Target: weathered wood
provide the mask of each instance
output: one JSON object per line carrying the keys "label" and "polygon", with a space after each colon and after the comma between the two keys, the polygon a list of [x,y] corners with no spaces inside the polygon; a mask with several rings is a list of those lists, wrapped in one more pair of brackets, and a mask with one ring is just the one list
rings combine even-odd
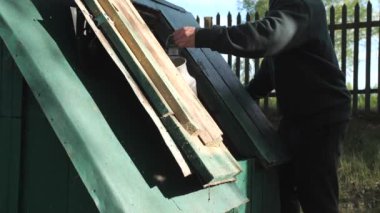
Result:
{"label": "weathered wood", "polygon": [[354,21],[355,25],[354,32],[354,47],[353,76],[353,102],[352,109],[353,113],[356,113],[358,109],[358,82],[359,62],[359,27],[358,23],[360,22],[360,9],[359,4],[355,4],[354,17]]}
{"label": "weathered wood", "polygon": [[[378,75],[378,80],[377,97],[377,112],[380,113],[380,85],[379,87],[380,83],[380,32],[378,36],[378,42],[379,40],[378,45],[378,71],[377,69]],[[379,33],[380,31],[380,26],[379,28]]]}
{"label": "weathered wood", "polygon": [[128,83],[129,84],[146,111],[149,115],[157,127],[167,146],[173,155],[181,169],[182,173],[186,176],[190,175],[191,173],[190,169],[184,158],[173,140],[167,131],[151,105],[150,104],[143,93],[140,89],[137,84],[130,75],[128,71],[121,61],[104,35],[96,26],[91,17],[89,13],[81,1],[75,0],[76,3],[89,24],[96,35],[112,59],[118,67],[125,77]]}
{"label": "weathered wood", "polygon": [[[366,30],[366,61],[365,84],[365,88],[366,92],[365,97],[365,112],[369,113],[371,110],[371,61],[371,53],[372,41],[371,43],[372,37],[372,27],[368,24]],[[367,8],[367,23],[369,23],[372,21],[372,4],[368,1]]]}
{"label": "weathered wood", "polygon": [[332,5],[330,8],[330,23],[329,27],[330,32],[330,36],[333,46],[335,46],[335,32],[334,28],[335,22],[335,9]]}
{"label": "weathered wood", "polygon": [[348,23],[345,25],[342,23],[335,24],[334,29],[337,30],[341,30],[345,28],[348,29],[355,29],[356,27],[361,28],[366,28],[368,24],[369,25],[372,27],[379,27],[380,25],[380,21],[372,21],[368,23],[366,22],[360,22],[360,21],[356,23]]}
{"label": "weathered wood", "polygon": [[204,27],[207,28],[211,28],[213,25],[213,17],[204,17]]}
{"label": "weathered wood", "polygon": [[[342,7],[342,23],[343,29],[342,27],[341,45],[342,43],[341,50],[341,55],[342,59],[341,64],[341,68],[344,75],[346,77],[347,70],[347,25],[347,6],[344,4]],[[347,79],[345,78],[345,80]]]}
{"label": "weathered wood", "polygon": [[[232,26],[232,16],[230,12],[229,12],[227,16],[227,26],[230,27]],[[227,57],[229,58],[227,60],[230,67],[232,68],[232,55],[230,54],[229,53]]]}
{"label": "weathered wood", "polygon": [[[258,107],[254,102],[220,55],[208,49],[188,49],[189,54],[195,61],[201,69],[202,73],[194,75],[198,79],[198,75],[203,75],[208,79],[208,83],[214,87],[217,97],[223,101],[234,118],[231,122],[237,122],[240,127],[248,139],[248,141],[240,141],[232,139],[236,146],[243,155],[252,157],[253,155],[259,158],[264,165],[268,166],[282,163],[289,158],[282,149],[275,132]],[[186,25],[197,25],[191,15],[187,14],[176,13],[172,11],[168,11],[163,8],[159,8],[173,28],[177,28]],[[234,129],[223,128],[225,134],[234,135]],[[221,126],[225,124],[220,123]],[[203,92],[201,90],[199,94]],[[213,114],[217,116],[218,114]]]}
{"label": "weathered wood", "polygon": [[[190,161],[193,167],[202,180],[209,181],[204,183],[206,187],[211,183],[215,183],[216,181],[221,182],[220,179],[228,176],[224,181],[229,181],[241,171],[236,161],[231,158],[231,154],[227,150],[220,141],[222,140],[213,140],[219,144],[212,144],[212,146],[205,146],[201,143],[199,147],[198,143],[206,141],[202,141],[205,137],[197,139],[198,135],[192,135],[193,137],[186,137],[186,139],[191,141],[182,140],[184,139],[180,135],[188,134],[183,127],[179,128],[167,125],[171,124],[166,121],[175,122],[170,119],[177,119],[171,113],[160,117],[166,128],[183,153],[189,152],[193,152],[197,153],[195,157],[201,158],[205,166],[203,166],[195,161],[194,162]],[[137,59],[127,45],[121,41],[121,36],[117,34],[117,29],[109,22],[104,22],[101,27],[109,38],[112,41],[125,62],[134,67],[129,70],[134,73],[139,74],[144,71],[141,68]],[[102,8],[93,1],[85,1],[90,10],[102,13]],[[191,90],[189,90],[194,99],[200,104],[199,99],[196,99]],[[197,133],[200,137],[204,133],[209,133],[206,131],[202,131]],[[226,168],[221,170],[219,165],[227,165]],[[212,117],[208,114],[208,116],[203,116],[204,120]],[[213,153],[219,154],[215,158],[211,157]],[[221,150],[218,152],[211,151],[216,148]],[[201,154],[207,152],[210,149],[210,155]],[[187,160],[188,159],[195,156],[186,156]],[[185,150],[188,148],[191,148],[195,150]],[[191,142],[191,146],[186,144]],[[230,171],[226,171],[226,169],[230,169]],[[207,113],[205,109],[202,110]],[[220,174],[224,172],[224,175]],[[178,75],[177,71],[176,75]]]}
{"label": "weathered wood", "polygon": [[155,84],[173,111],[176,117],[185,128],[192,134],[198,134],[206,145],[214,145],[221,143],[221,131],[201,105],[199,101],[194,95],[188,85],[185,84],[173,64],[142,19],[132,4],[128,1],[121,2],[117,0],[111,1],[99,0],[100,4],[110,17],[118,30],[124,39],[140,62],[144,69]]}
{"label": "weathered wood", "polygon": [[[249,58],[245,58],[244,61],[245,61],[244,70],[244,85],[248,85],[248,84],[250,80],[250,71],[251,69],[250,64],[250,60]],[[248,12],[246,15],[246,22],[250,22],[251,20],[250,14]]]}
{"label": "weathered wood", "polygon": [[22,78],[12,58],[2,40],[0,38],[0,169],[3,173],[0,177],[0,204],[0,212],[19,212],[20,185],[21,135],[22,92],[23,84]]}
{"label": "weathered wood", "polygon": [[[236,56],[235,59],[235,73],[237,77],[239,80],[240,82],[241,72],[241,60],[239,59],[242,59],[238,56]],[[240,25],[241,23],[241,15],[239,12],[237,18],[237,23],[235,24]]]}

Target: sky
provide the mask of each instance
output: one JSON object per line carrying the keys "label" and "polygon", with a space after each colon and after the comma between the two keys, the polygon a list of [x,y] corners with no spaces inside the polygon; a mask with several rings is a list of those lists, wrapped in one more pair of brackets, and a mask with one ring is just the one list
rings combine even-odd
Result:
{"label": "sky", "polygon": [[[211,16],[215,17],[218,12],[220,13],[221,17],[221,23],[222,25],[226,23],[226,18],[229,11],[233,15],[231,16],[236,17],[238,13],[238,5],[237,0],[169,0],[167,1],[184,8],[186,10],[190,12],[195,16],[199,16],[201,19],[206,16]],[[203,22],[203,20],[202,19],[201,22],[201,26]]]}
{"label": "sky", "polygon": [[[226,19],[228,12],[231,12],[232,17],[236,17],[239,11],[239,6],[236,0],[166,0],[181,7],[190,12],[195,16],[200,16],[200,25],[203,26],[203,17],[208,16],[213,16],[215,20],[215,15],[219,12],[221,16],[221,25],[226,25],[227,20]],[[371,85],[373,86],[377,85],[378,74],[377,70],[378,64],[377,57],[379,48],[373,44],[378,44],[378,38],[372,39],[373,49],[371,53],[372,57],[371,64],[372,73],[371,71]],[[364,89],[365,85],[365,76],[364,72],[365,68],[365,52],[363,48],[359,57],[359,89]],[[374,11],[380,11],[380,0],[372,0],[373,8]],[[352,83],[353,79],[352,73],[347,73],[347,82]],[[236,18],[233,18],[233,24],[235,24]],[[365,46],[365,42],[364,44],[359,46]]]}

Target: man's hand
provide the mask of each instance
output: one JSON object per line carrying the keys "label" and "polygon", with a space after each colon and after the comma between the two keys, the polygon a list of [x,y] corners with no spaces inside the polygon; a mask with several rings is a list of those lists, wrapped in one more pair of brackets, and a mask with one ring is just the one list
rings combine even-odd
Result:
{"label": "man's hand", "polygon": [[189,26],[176,30],[173,34],[173,39],[175,44],[179,47],[183,48],[194,47],[195,45],[195,36],[196,28],[194,27],[187,27]]}

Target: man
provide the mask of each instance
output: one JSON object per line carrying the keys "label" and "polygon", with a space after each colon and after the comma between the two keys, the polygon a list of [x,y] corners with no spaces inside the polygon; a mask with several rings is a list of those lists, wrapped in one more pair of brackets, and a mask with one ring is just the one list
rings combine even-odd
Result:
{"label": "man", "polygon": [[344,134],[350,115],[350,95],[345,85],[345,78],[339,68],[338,62],[328,33],[325,8],[321,0],[270,0],[268,16],[261,20],[231,27],[223,27],[215,26],[210,29],[205,29],[190,27],[185,27],[174,32],[174,41],[180,47],[205,47],[224,53],[253,58],[265,57],[259,70],[247,88],[252,97],[256,99],[266,95],[275,88],[280,111],[283,117],[278,132],[289,149],[293,157],[291,161],[279,169],[280,185],[281,212],[300,212],[300,205],[305,213],[323,213],[338,212],[338,188],[337,169],[340,152],[340,142]]}

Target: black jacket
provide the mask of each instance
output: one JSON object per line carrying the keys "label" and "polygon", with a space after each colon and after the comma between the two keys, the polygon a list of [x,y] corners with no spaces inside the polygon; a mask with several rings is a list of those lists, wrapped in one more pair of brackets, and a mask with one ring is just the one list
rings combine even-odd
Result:
{"label": "black jacket", "polygon": [[197,29],[196,36],[196,47],[207,47],[220,52],[251,58],[265,57],[259,70],[247,88],[252,97],[256,98],[266,95],[275,88],[280,109],[284,117],[295,120],[314,120],[318,122],[336,122],[348,120],[350,113],[350,95],[345,85],[345,78],[339,67],[337,59],[328,33],[325,8],[321,0],[271,0],[268,15],[261,20],[231,27],[224,27],[216,26],[210,29]]}

